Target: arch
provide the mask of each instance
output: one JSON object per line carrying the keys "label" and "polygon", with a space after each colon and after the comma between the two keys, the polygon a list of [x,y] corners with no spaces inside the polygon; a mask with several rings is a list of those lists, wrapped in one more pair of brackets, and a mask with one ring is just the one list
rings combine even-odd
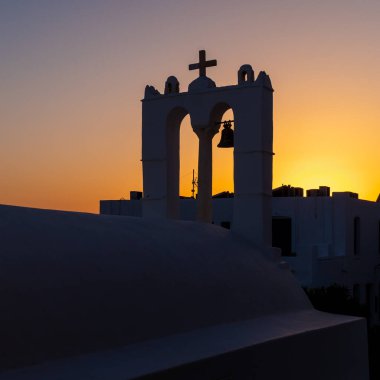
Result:
{"label": "arch", "polygon": [[254,72],[251,65],[246,64],[241,66],[238,72],[238,83],[239,85],[248,84],[252,84],[254,81]]}
{"label": "arch", "polygon": [[[233,153],[234,149],[232,148],[223,149],[217,148],[217,145],[220,141],[222,133],[216,133],[213,143],[213,153],[212,184],[212,190],[213,194],[228,191],[234,191],[234,181],[233,174],[234,160]],[[223,124],[215,124],[227,119],[232,121],[234,118],[234,111],[231,105],[223,101],[215,104],[212,108],[210,114],[210,125],[215,125],[219,132],[223,130]],[[229,110],[233,114],[225,116]]]}
{"label": "arch", "polygon": [[165,83],[165,87],[164,94],[166,95],[168,94],[179,93],[179,83],[178,79],[174,76],[169,76],[166,81]]}
{"label": "arch", "polygon": [[[190,115],[188,113],[182,121],[180,125],[180,141],[179,158],[180,162],[179,169],[180,167],[179,184],[179,194],[181,199],[184,197],[191,197],[196,198],[198,191],[197,184],[199,153],[199,139],[193,128],[192,128]],[[193,169],[194,171],[194,193],[193,190]],[[188,201],[180,201],[184,203]]]}
{"label": "arch", "polygon": [[168,218],[177,219],[179,216],[179,185],[180,163],[180,126],[182,121],[189,113],[184,107],[174,107],[168,114],[166,124],[166,172],[167,216]]}
{"label": "arch", "polygon": [[[215,123],[219,123],[222,119],[222,118],[226,111],[227,111],[231,109],[233,113],[233,109],[228,103],[224,102],[217,102],[212,108],[210,112],[210,126],[215,126]],[[217,127],[219,131],[220,126],[219,124]]]}

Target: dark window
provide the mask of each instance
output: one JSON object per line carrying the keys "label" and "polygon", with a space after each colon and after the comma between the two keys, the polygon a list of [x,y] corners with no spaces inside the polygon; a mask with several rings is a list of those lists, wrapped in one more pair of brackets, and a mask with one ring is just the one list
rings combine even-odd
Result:
{"label": "dark window", "polygon": [[360,289],[359,284],[354,284],[353,287],[353,294],[352,292],[353,297],[356,302],[360,303]]}
{"label": "dark window", "polygon": [[221,225],[221,227],[228,229],[230,229],[230,225],[231,225],[230,221],[222,221],[220,225]]}
{"label": "dark window", "polygon": [[360,253],[360,219],[359,217],[355,217],[354,220],[354,243],[354,255],[359,255]]}
{"label": "dark window", "polygon": [[292,223],[291,218],[287,217],[272,217],[272,246],[275,247],[280,248],[282,252],[282,256],[295,256],[295,253],[292,252]]}

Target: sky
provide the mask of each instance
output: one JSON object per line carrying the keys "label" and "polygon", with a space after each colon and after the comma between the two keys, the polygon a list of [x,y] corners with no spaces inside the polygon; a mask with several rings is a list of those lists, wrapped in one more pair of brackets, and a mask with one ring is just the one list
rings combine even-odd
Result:
{"label": "sky", "polygon": [[[181,91],[187,91],[188,84],[197,77],[197,72],[188,70],[188,64],[197,62],[199,49],[206,49],[208,59],[218,59],[218,66],[208,69],[208,75],[220,86],[236,84],[238,68],[243,64],[251,64],[257,74],[263,69],[270,75],[274,89],[274,187],[289,184],[307,189],[325,185],[336,191],[355,191],[364,199],[375,201],[380,191],[380,177],[378,171],[380,160],[380,26],[380,2],[376,0],[191,0],[0,0],[0,203],[32,207],[92,212],[98,212],[100,199],[129,199],[129,190],[142,190],[141,143],[141,102],[146,84],[153,85],[162,92],[166,78],[173,74],[179,79]],[[181,125],[181,194],[190,196],[193,167],[197,171],[197,138],[193,133],[187,117]],[[219,138],[214,138],[214,163],[213,192],[233,191],[232,149],[216,149]]]}

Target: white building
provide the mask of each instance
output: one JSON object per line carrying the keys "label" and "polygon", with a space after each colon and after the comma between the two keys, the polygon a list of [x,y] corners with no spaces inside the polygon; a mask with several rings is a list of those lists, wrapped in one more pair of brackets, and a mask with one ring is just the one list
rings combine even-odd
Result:
{"label": "white building", "polygon": [[0,324],[0,380],[154,380],[279,379],[342,379],[368,379],[365,325],[363,319],[317,312],[312,308],[305,295],[289,271],[254,248],[245,239],[239,239],[229,231],[211,224],[177,221],[32,209],[0,205],[0,289],[1,303]]}
{"label": "white building", "polygon": [[[287,261],[293,273],[303,286],[313,288],[337,284],[345,286],[351,290],[354,297],[361,303],[370,306],[371,323],[380,323],[380,203],[358,199],[357,194],[349,192],[335,192],[330,196],[328,187],[321,187],[317,190],[308,190],[308,196],[303,198],[301,189],[285,186],[274,190],[272,201],[273,246],[281,248],[283,259]],[[225,193],[213,197],[213,223],[228,228],[232,227],[233,219],[233,194]],[[138,193],[134,193],[134,199],[115,201],[100,201],[100,214],[141,216],[141,203],[138,198]],[[181,199],[180,208],[181,220],[194,220],[196,216],[196,199]]]}

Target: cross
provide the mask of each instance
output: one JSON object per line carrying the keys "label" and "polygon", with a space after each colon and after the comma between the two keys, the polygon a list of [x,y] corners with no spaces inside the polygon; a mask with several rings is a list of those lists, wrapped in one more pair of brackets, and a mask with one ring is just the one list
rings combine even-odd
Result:
{"label": "cross", "polygon": [[217,60],[214,60],[206,61],[206,54],[205,50],[200,50],[199,53],[199,63],[191,64],[189,66],[189,70],[192,70],[199,69],[199,77],[206,76],[206,67],[218,66],[217,65]]}

